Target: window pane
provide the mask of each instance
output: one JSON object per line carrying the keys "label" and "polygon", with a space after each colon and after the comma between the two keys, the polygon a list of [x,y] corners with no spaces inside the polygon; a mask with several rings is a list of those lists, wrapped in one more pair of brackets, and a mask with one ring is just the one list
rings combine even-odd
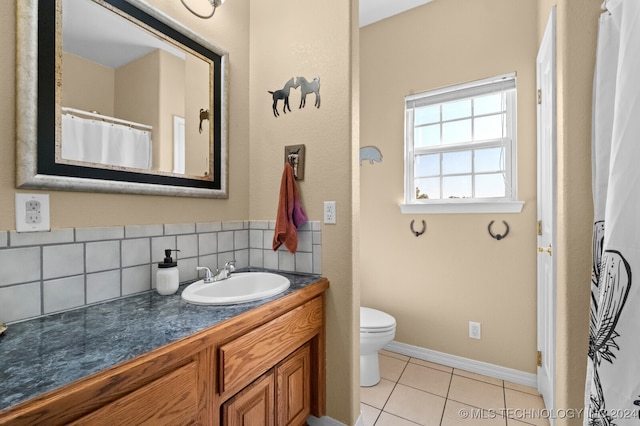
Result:
{"label": "window pane", "polygon": [[487,149],[481,149],[475,150],[474,157],[474,171],[477,173],[483,172],[500,171],[504,170],[504,163],[503,148],[489,148]]}
{"label": "window pane", "polygon": [[505,181],[503,173],[495,173],[497,174],[475,175],[475,194],[477,198],[496,197],[505,197]]}
{"label": "window pane", "polygon": [[429,155],[420,155],[416,156],[415,167],[415,177],[434,176],[440,176],[440,154],[431,154]]}
{"label": "window pane", "polygon": [[467,99],[458,101],[442,104],[442,109],[443,121],[451,120],[460,118],[469,117],[471,116],[471,99]]}
{"label": "window pane", "polygon": [[440,121],[440,104],[423,107],[415,108],[414,119],[415,125],[428,124],[438,122]]}
{"label": "window pane", "polygon": [[471,173],[471,157],[472,159],[471,151],[463,151],[459,152],[455,152],[443,153],[442,168],[443,169],[442,174],[450,174]]}
{"label": "window pane", "polygon": [[493,94],[475,98],[474,101],[474,115],[481,115],[495,113],[503,111],[502,104],[502,96],[501,92],[496,94]]}
{"label": "window pane", "polygon": [[504,133],[503,128],[503,114],[476,118],[474,121],[474,140],[496,139],[502,137]]}
{"label": "window pane", "polygon": [[440,191],[439,178],[424,178],[415,180],[416,186],[416,199],[440,199]]}
{"label": "window pane", "polygon": [[442,143],[446,144],[451,143],[467,142],[471,140],[471,121],[469,118],[468,120],[464,120],[446,123],[443,123],[442,138]]}
{"label": "window pane", "polygon": [[455,176],[453,177],[443,177],[443,198],[469,198],[472,196],[471,181],[471,176]]}
{"label": "window pane", "polygon": [[440,144],[440,124],[435,124],[437,125],[432,125],[420,127],[415,128],[414,139],[414,146],[419,147],[425,147],[432,146]]}

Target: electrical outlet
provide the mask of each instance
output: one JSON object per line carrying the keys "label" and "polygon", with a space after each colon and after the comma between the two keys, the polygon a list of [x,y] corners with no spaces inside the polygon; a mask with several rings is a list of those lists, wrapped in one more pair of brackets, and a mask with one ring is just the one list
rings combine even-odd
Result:
{"label": "electrical outlet", "polygon": [[481,338],[481,324],[478,322],[474,322],[470,321],[469,324],[469,336],[470,338],[479,339]]}
{"label": "electrical outlet", "polygon": [[334,201],[325,201],[324,204],[324,223],[327,224],[336,224],[336,202]]}
{"label": "electrical outlet", "polygon": [[50,231],[49,202],[49,194],[25,194],[17,193],[15,198],[16,220],[16,232]]}

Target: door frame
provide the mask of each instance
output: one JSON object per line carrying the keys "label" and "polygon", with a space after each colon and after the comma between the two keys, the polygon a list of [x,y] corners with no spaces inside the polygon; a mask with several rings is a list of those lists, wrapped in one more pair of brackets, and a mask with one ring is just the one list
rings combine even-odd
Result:
{"label": "door frame", "polygon": [[[556,247],[556,189],[557,185],[556,170],[556,29],[556,7],[554,6],[551,10],[536,60],[536,82],[538,90],[537,121],[537,205],[538,232],[537,277],[537,346],[542,358],[537,369],[537,387],[543,398],[547,409],[555,410],[556,380],[556,356],[555,352],[556,342],[556,307],[557,303],[556,256],[552,255]],[[552,426],[554,421],[550,419]]]}

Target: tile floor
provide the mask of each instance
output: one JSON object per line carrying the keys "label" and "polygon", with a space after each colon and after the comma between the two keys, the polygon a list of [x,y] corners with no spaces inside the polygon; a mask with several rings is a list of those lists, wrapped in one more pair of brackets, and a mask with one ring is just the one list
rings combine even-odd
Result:
{"label": "tile floor", "polygon": [[413,426],[417,425],[440,426],[452,426],[495,425],[508,426],[549,425],[548,419],[544,418],[544,403],[536,389],[505,381],[417,359],[383,350],[379,353],[381,377],[380,383],[372,387],[361,387],[361,411],[365,426]]}

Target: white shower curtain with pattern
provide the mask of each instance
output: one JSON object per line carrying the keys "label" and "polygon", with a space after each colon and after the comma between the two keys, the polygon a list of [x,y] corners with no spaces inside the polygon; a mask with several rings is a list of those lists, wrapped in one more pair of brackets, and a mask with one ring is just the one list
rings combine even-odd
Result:
{"label": "white shower curtain with pattern", "polygon": [[594,86],[592,158],[593,174],[594,224],[593,235],[593,266],[591,284],[591,305],[588,365],[585,400],[586,410],[584,425],[639,425],[640,406],[640,285],[632,280],[640,270],[640,2],[636,0],[608,0],[606,4],[607,11],[600,16]]}

